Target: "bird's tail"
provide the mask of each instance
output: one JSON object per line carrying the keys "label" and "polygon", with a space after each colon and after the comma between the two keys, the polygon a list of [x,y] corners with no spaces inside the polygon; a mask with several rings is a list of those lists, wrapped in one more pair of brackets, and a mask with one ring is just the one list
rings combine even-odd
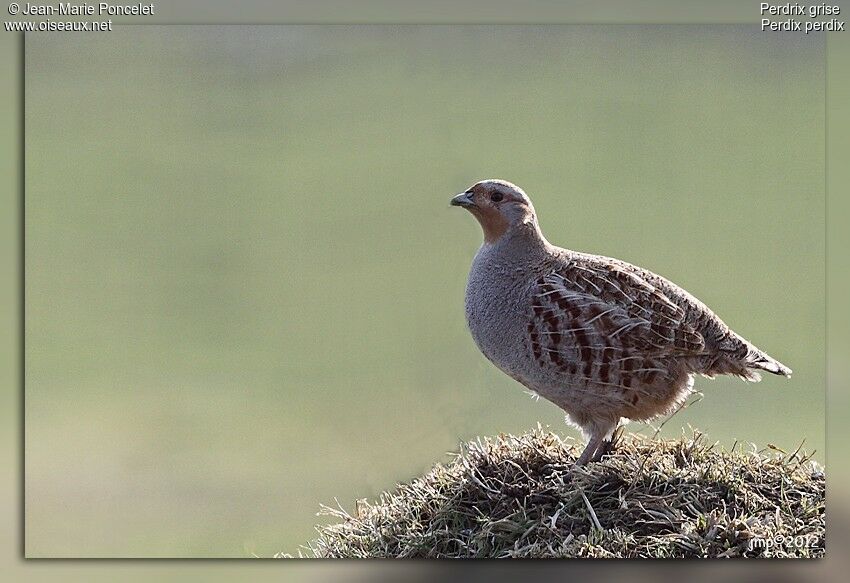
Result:
{"label": "bird's tail", "polygon": [[757,382],[761,380],[760,371],[765,371],[773,374],[791,377],[792,370],[739,336],[732,333],[727,340],[727,344],[721,347],[717,354],[703,364],[703,368],[697,371],[706,376],[711,377],[722,374],[729,374],[751,382]]}
{"label": "bird's tail", "polygon": [[777,375],[781,375],[790,378],[792,374],[792,370],[767,354],[757,349],[752,349],[748,355],[746,361],[747,368],[763,370]]}

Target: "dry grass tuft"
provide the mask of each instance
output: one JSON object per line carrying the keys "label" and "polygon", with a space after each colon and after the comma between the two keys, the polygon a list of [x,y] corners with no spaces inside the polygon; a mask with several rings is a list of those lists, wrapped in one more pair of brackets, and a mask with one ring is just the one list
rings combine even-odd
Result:
{"label": "dry grass tuft", "polygon": [[324,513],[340,519],[336,524],[318,527],[319,537],[307,548],[307,554],[320,557],[435,557],[449,558],[472,557],[820,557],[825,553],[825,479],[822,469],[803,454],[767,450],[759,452],[725,451],[698,434],[677,440],[653,440],[633,435],[622,437],[612,455],[581,469],[572,466],[580,447],[539,428],[520,436],[502,435],[465,444],[456,458],[390,493],[383,493],[376,504],[359,503],[354,517],[341,509],[324,508]]}

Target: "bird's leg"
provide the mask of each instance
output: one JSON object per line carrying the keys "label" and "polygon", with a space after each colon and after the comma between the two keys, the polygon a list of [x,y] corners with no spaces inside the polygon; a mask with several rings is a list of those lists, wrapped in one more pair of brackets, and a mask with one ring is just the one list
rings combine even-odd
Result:
{"label": "bird's leg", "polygon": [[603,440],[591,459],[592,462],[596,462],[601,460],[603,456],[607,455],[611,451],[613,442],[611,438]]}
{"label": "bird's leg", "polygon": [[625,430],[625,424],[618,424],[618,425],[612,434],[611,439],[611,449],[614,449],[622,436]]}
{"label": "bird's leg", "polygon": [[576,462],[576,466],[582,466],[594,459],[594,455],[604,440],[606,434],[602,433],[603,434],[595,434],[590,438],[586,447]]}
{"label": "bird's leg", "polygon": [[614,448],[617,442],[623,433],[624,427],[623,425],[619,425],[613,432],[609,439],[605,439],[600,445],[591,460],[592,461],[599,461],[604,456],[609,454]]}

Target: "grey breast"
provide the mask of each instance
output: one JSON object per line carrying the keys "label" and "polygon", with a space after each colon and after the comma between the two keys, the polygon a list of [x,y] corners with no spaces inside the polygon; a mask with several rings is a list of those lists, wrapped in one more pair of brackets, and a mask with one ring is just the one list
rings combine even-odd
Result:
{"label": "grey breast", "polygon": [[482,353],[499,368],[516,379],[526,368],[528,350],[525,331],[528,323],[532,283],[526,275],[510,263],[493,256],[493,249],[485,246],[477,253],[470,272],[466,293],[466,317],[472,336]]}

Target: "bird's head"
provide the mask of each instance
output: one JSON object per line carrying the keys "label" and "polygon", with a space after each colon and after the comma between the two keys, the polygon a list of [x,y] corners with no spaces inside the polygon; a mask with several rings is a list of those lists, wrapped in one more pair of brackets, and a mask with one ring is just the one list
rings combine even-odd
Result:
{"label": "bird's head", "polygon": [[507,181],[495,179],[488,179],[476,183],[464,192],[457,195],[451,199],[451,205],[465,208],[473,214],[480,224],[484,233],[485,241],[492,243],[502,238],[506,233],[530,230],[539,233],[535,211],[530,199],[521,188]]}

